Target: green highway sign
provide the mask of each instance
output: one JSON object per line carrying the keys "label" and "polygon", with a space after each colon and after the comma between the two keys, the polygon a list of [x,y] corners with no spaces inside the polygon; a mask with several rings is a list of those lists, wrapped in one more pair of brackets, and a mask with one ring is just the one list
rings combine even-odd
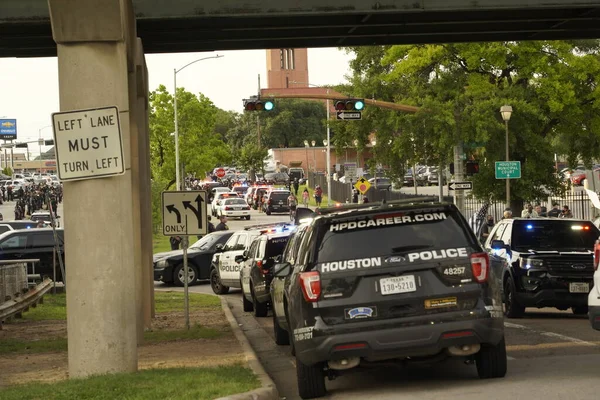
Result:
{"label": "green highway sign", "polygon": [[499,162],[495,162],[495,179],[517,179],[521,178],[521,165],[520,161],[501,161]]}

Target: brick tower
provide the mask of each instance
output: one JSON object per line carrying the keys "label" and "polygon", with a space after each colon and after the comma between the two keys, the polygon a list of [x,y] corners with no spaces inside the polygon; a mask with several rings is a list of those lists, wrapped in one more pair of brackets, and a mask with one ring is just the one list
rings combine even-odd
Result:
{"label": "brick tower", "polygon": [[286,49],[267,49],[267,89],[278,89],[296,87],[308,87],[307,82],[309,82],[307,52],[307,48],[293,49],[288,48]]}

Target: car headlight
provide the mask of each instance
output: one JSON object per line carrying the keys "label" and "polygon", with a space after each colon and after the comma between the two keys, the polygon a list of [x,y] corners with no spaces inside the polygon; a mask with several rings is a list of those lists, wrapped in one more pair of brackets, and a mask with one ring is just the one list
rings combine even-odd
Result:
{"label": "car headlight", "polygon": [[168,260],[166,259],[161,259],[155,263],[156,268],[166,268],[168,265]]}
{"label": "car headlight", "polygon": [[526,259],[525,258],[521,258],[520,262],[520,266],[522,269],[526,269],[537,268],[543,267],[543,260],[539,259],[530,258]]}

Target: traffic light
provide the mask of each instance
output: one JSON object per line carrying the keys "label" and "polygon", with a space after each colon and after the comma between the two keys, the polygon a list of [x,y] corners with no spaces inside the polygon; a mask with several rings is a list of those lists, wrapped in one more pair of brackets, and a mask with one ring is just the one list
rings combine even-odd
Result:
{"label": "traffic light", "polygon": [[467,161],[466,164],[466,175],[470,176],[479,172],[479,165],[478,161]]}
{"label": "traffic light", "polygon": [[45,146],[50,146],[54,145],[54,140],[52,139],[48,140],[45,140],[44,143]]}
{"label": "traffic light", "polygon": [[343,99],[341,100],[334,100],[334,106],[337,111],[363,111],[365,104],[363,99]]}
{"label": "traffic light", "polygon": [[270,111],[274,109],[274,101],[270,99],[265,100],[257,98],[253,98],[249,99],[243,99],[244,111]]}
{"label": "traffic light", "polygon": [[17,143],[15,146],[15,148],[28,148],[28,144],[26,143]]}

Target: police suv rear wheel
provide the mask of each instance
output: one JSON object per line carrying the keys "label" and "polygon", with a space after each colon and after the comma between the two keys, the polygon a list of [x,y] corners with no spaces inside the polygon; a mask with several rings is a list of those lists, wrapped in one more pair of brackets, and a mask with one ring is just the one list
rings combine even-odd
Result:
{"label": "police suv rear wheel", "polygon": [[296,358],[296,366],[298,386],[298,390],[299,394],[302,399],[309,399],[322,397],[326,395],[324,364],[320,363],[310,366],[305,365]]}
{"label": "police suv rear wheel", "polygon": [[230,291],[228,286],[224,286],[221,282],[220,277],[216,269],[212,269],[210,275],[210,281],[211,287],[214,293],[219,295],[226,294]]}
{"label": "police suv rear wheel", "polygon": [[498,378],[505,377],[507,370],[507,360],[505,340],[503,337],[502,339],[497,345],[481,344],[481,350],[475,355],[476,361],[476,365],[479,378],[483,379]]}

